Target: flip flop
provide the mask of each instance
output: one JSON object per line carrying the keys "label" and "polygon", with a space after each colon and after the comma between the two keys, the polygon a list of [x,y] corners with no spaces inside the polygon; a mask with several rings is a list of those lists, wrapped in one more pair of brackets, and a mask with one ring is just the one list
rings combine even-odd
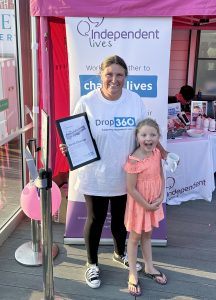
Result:
{"label": "flip flop", "polygon": [[[131,295],[137,297],[137,296],[141,296],[142,292],[141,293],[141,288],[138,280],[137,284],[131,283],[129,280],[128,282],[128,290]],[[129,289],[129,285],[130,285],[136,288],[136,292],[134,292]]]}
{"label": "flip flop", "polygon": [[[146,273],[144,270],[144,275],[149,278],[153,279],[156,283],[163,285],[166,285],[167,283],[167,279],[165,275],[164,273],[163,275],[163,273],[159,271],[159,273],[157,274]],[[159,279],[158,281],[158,278],[165,278],[165,281],[163,282],[162,283]]]}

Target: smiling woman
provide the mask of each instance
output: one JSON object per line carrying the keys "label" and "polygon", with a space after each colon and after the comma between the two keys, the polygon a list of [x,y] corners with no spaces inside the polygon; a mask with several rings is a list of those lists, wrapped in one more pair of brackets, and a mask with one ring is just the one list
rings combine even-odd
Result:
{"label": "smiling woman", "polygon": [[[91,288],[98,288],[101,283],[99,276],[98,259],[98,249],[102,230],[107,214],[109,202],[111,207],[111,227],[114,244],[114,254],[113,259],[124,266],[128,267],[127,257],[125,255],[126,229],[124,223],[124,216],[127,196],[126,193],[126,181],[123,166],[129,153],[135,148],[135,140],[134,135],[135,127],[138,122],[146,117],[146,111],[142,100],[139,95],[124,88],[125,81],[128,74],[127,65],[121,57],[115,55],[107,58],[103,61],[100,67],[101,87],[96,89],[81,97],[75,108],[74,114],[86,112],[87,113],[92,134],[97,144],[101,159],[95,162],[78,169],[78,174],[75,189],[84,195],[87,209],[87,217],[84,229],[84,235],[87,252],[87,269],[85,274],[86,282]],[[65,152],[65,146],[61,145],[62,152]],[[141,265],[137,264],[137,269],[141,270]],[[74,185],[71,180],[70,185]]]}
{"label": "smiling woman", "polygon": [[124,85],[126,74],[125,69],[119,65],[115,64],[112,65],[107,67],[102,67],[101,71],[101,75],[102,85],[101,92],[104,97],[109,100],[115,100],[119,99],[122,93],[122,89]]}
{"label": "smiling woman", "polygon": [[[127,234],[124,222],[125,209],[127,200],[126,175],[123,168],[129,153],[133,152],[136,146],[135,135],[135,130],[136,126],[139,122],[147,117],[146,110],[140,94],[134,92],[124,87],[128,73],[128,69],[124,60],[116,54],[107,58],[101,63],[100,72],[101,86],[82,96],[78,102],[73,113],[78,114],[86,112],[88,117],[89,123],[93,138],[96,142],[101,159],[85,166],[79,169],[74,179],[72,172],[70,173],[69,184],[69,194],[76,193],[80,196],[84,195],[87,211],[87,218],[84,227],[84,235],[87,252],[87,269],[85,274],[86,282],[91,288],[98,288],[101,283],[99,276],[98,257],[98,249],[102,231],[106,218],[109,205],[111,214],[111,229],[114,242],[114,249],[113,260],[123,265],[124,267],[129,268],[129,265],[125,249],[126,238]],[[159,148],[157,152],[161,153],[162,157],[166,157],[166,150],[159,144],[158,135],[153,144]],[[67,150],[65,145],[60,145],[60,148],[65,155]],[[141,264],[135,263],[137,271],[142,269]],[[135,80],[143,80],[142,76],[134,76]],[[151,149],[151,144],[146,145],[146,149]],[[140,82],[135,81],[136,85],[140,86]]]}

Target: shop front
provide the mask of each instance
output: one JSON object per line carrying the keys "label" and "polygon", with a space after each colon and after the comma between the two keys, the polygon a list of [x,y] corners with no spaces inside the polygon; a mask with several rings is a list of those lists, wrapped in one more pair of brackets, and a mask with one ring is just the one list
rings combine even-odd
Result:
{"label": "shop front", "polygon": [[[20,16],[24,17],[23,25],[28,23],[29,16],[24,13],[26,7],[22,6],[22,12],[20,13],[20,5],[15,6],[14,1],[0,1],[0,245],[4,240],[8,236],[22,216],[20,208],[20,194],[26,179],[25,163],[23,157],[23,146],[27,138],[32,135],[32,129],[33,125],[31,117],[29,114],[32,105],[31,86],[31,76],[26,77],[26,73],[31,74],[31,52],[29,52],[30,47],[27,43],[29,42],[28,35],[28,29],[25,33],[25,37],[21,31],[20,24]],[[20,45],[22,39],[25,40],[24,44]],[[24,63],[22,60],[24,55],[25,57]],[[23,79],[26,82],[23,84]]]}

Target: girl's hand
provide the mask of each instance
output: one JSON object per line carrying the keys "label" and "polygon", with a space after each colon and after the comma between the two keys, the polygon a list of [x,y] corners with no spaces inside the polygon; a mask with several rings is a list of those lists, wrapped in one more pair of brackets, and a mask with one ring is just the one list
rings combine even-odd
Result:
{"label": "girl's hand", "polygon": [[153,202],[155,203],[156,202],[159,207],[160,205],[163,201],[163,198],[160,197],[158,198]]}
{"label": "girl's hand", "polygon": [[66,145],[67,144],[59,144],[60,151],[61,151],[64,156],[67,156],[68,149]]}
{"label": "girl's hand", "polygon": [[156,201],[152,203],[148,203],[147,210],[150,211],[154,211],[158,210],[160,203],[159,205],[157,201]]}
{"label": "girl's hand", "polygon": [[167,156],[169,152],[165,150],[162,154],[162,159],[165,160],[167,159]]}
{"label": "girl's hand", "polygon": [[160,206],[163,200],[164,199],[158,198],[155,200],[153,201],[155,202],[149,203],[148,204],[147,210],[152,211],[157,211],[155,210],[159,209]]}

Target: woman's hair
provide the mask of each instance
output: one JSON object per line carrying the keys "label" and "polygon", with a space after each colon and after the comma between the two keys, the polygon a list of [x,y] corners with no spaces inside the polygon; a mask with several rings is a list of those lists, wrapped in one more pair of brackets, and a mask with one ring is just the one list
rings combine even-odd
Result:
{"label": "woman's hair", "polygon": [[136,138],[139,131],[142,127],[146,125],[151,127],[155,128],[159,136],[161,136],[160,129],[158,123],[154,120],[150,118],[147,118],[141,121],[137,124],[135,132],[135,134]]}
{"label": "woman's hair", "polygon": [[120,57],[116,55],[112,55],[114,56],[110,56],[104,59],[104,60],[101,64],[100,69],[101,67],[101,71],[105,71],[103,70],[113,64],[116,64],[121,66],[125,71],[125,76],[129,75],[128,74],[128,69],[126,64],[124,60]]}

